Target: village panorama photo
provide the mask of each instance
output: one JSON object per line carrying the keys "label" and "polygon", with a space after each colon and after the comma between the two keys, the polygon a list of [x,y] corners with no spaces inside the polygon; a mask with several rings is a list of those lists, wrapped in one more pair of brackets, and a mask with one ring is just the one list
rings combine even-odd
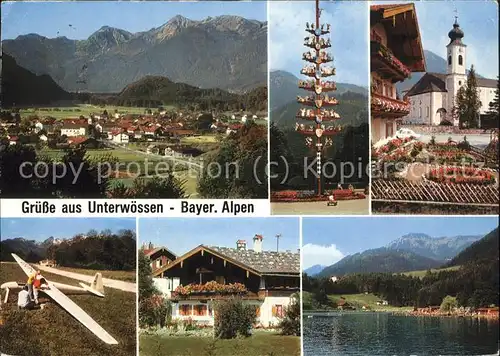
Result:
{"label": "village panorama photo", "polygon": [[0,131],[0,195],[7,198],[242,198],[264,199],[269,196],[265,169],[268,160],[267,139],[267,14],[265,2],[76,2],[1,2],[2,61]]}

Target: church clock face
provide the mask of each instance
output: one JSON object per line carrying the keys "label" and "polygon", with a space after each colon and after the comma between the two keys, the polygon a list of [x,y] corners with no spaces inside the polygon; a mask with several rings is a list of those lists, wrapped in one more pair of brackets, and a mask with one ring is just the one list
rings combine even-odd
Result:
{"label": "church clock face", "polygon": [[463,51],[463,49],[461,48],[459,48],[459,53],[462,53]]}

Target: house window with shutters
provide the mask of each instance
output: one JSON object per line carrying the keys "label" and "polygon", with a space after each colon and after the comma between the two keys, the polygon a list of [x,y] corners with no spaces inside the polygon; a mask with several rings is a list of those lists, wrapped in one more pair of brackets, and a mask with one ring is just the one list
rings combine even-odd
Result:
{"label": "house window with shutters", "polygon": [[194,307],[194,311],[193,315],[196,316],[206,316],[207,314],[207,305],[199,304],[201,305],[195,305]]}
{"label": "house window with shutters", "polygon": [[192,311],[191,305],[180,305],[179,307],[179,311],[181,316],[188,316],[192,315],[191,311]]}
{"label": "house window with shutters", "polygon": [[387,122],[385,126],[386,126],[386,138],[388,137],[392,137],[394,135],[393,124],[392,122]]}
{"label": "house window with shutters", "polygon": [[282,318],[283,316],[283,306],[281,305],[274,305],[272,308],[272,316],[275,317]]}

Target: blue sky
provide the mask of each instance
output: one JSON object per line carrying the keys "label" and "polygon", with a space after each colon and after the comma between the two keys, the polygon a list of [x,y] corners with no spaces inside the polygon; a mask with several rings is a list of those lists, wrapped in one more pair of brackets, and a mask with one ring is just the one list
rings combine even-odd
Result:
{"label": "blue sky", "polygon": [[226,1],[206,2],[156,2],[95,1],[87,2],[73,1],[51,2],[20,2],[2,2],[1,7],[2,33],[2,39],[11,39],[23,34],[36,33],[50,38],[60,36],[65,36],[71,39],[84,39],[103,26],[115,27],[132,32],[146,31],[164,24],[171,18],[179,14],[193,20],[200,20],[221,15],[238,15],[250,19],[267,21],[267,10],[265,2],[230,2]]}
{"label": "blue sky", "polygon": [[303,267],[307,268],[315,264],[328,265],[334,264],[345,256],[370,249],[381,247],[402,236],[409,233],[424,233],[434,237],[465,235],[484,235],[498,226],[498,217],[450,217],[440,216],[438,217],[368,217],[334,218],[303,218]]}
{"label": "blue sky", "polygon": [[51,236],[58,238],[70,238],[79,233],[85,233],[92,229],[99,231],[109,229],[114,233],[122,229],[136,230],[136,218],[2,218],[0,221],[1,240],[20,237],[30,240],[43,241]]}
{"label": "blue sky", "polygon": [[251,249],[253,245],[252,239],[256,233],[264,236],[263,245],[264,250],[276,251],[276,234],[282,235],[279,241],[279,251],[290,250],[296,252],[300,245],[300,231],[298,218],[198,218],[194,219],[184,218],[145,218],[139,219],[139,244],[152,242],[156,246],[164,246],[180,256],[201,244],[211,246],[228,247],[235,248],[237,239],[247,240],[247,248]]}
{"label": "blue sky", "polygon": [[[337,67],[337,75],[332,77],[334,81],[355,84],[368,87],[368,1],[358,1],[356,2],[323,2],[320,6],[323,10],[321,18],[321,23],[329,23],[331,27],[331,34],[329,34],[332,45],[330,52],[334,58],[333,66]],[[269,65],[270,70],[285,70],[299,77],[301,69],[305,63],[302,59],[302,53],[310,49],[303,46],[303,40],[308,34],[305,30],[306,22],[312,23],[315,18],[315,6],[313,1],[270,1],[269,8],[269,48],[270,52]]]}
{"label": "blue sky", "polygon": [[[458,22],[465,35],[463,41],[467,46],[467,53],[466,64],[469,69],[472,63],[480,75],[494,79],[498,76],[499,61],[498,52],[498,4],[491,0],[475,1],[415,1],[416,12],[424,49],[429,50],[446,59],[446,46],[449,42],[448,33],[452,28],[456,14],[458,18]],[[377,1],[372,4],[381,4],[388,3],[388,1]]]}

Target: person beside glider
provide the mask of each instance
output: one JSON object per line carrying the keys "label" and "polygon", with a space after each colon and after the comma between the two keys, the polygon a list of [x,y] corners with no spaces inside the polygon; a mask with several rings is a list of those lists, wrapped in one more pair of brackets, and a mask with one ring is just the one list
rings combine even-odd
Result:
{"label": "person beside glider", "polygon": [[31,300],[30,295],[28,291],[28,287],[27,285],[23,287],[23,288],[18,294],[18,303],[17,301],[18,308],[23,309],[33,309],[35,305],[33,301]]}
{"label": "person beside glider", "polygon": [[29,296],[31,300],[31,301],[35,301],[34,288],[33,286],[34,282],[40,274],[40,271],[36,271],[31,275],[29,277],[26,284],[28,289]]}
{"label": "person beside glider", "polygon": [[39,304],[38,299],[39,290],[41,289],[42,282],[42,278],[39,272],[37,272],[37,274],[33,282],[33,300],[37,305]]}

